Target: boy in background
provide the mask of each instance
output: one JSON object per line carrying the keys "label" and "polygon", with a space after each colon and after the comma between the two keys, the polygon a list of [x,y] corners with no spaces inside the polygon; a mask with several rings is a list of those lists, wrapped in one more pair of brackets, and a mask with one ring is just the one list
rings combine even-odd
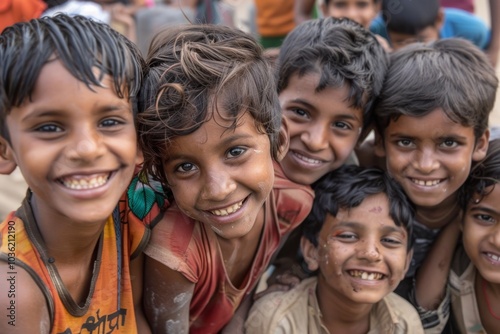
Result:
{"label": "boy in background", "polygon": [[409,0],[398,0],[396,7],[393,1],[382,1],[382,16],[378,16],[372,23],[370,27],[371,31],[383,37],[389,41],[393,49],[397,50],[411,43],[418,42],[429,42],[441,39],[456,37],[464,38],[470,41],[478,47],[483,50],[487,49],[490,43],[490,31],[486,24],[478,17],[472,14],[462,10],[453,8],[442,8],[439,3],[439,0],[421,0],[417,1]]}
{"label": "boy in background", "polygon": [[341,167],[318,181],[315,188],[316,195],[311,213],[304,222],[301,246],[308,269],[317,272],[315,276],[304,280],[290,291],[269,293],[255,302],[245,325],[246,333],[334,333],[424,333],[416,310],[406,301],[392,292],[404,277],[412,255],[412,229],[414,214],[412,206],[397,183],[384,172],[378,169],[366,169],[351,165]]}

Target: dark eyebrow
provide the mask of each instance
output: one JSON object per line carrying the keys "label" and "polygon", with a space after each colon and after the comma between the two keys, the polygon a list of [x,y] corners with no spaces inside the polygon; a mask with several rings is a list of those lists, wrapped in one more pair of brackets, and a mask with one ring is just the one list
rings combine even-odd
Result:
{"label": "dark eyebrow", "polygon": [[[355,229],[365,229],[366,223],[361,223],[353,221],[342,221],[338,223],[336,227],[349,227]],[[384,233],[390,233],[394,232],[401,233],[405,231],[405,229],[403,226],[399,226],[385,225],[382,229]],[[375,221],[374,224],[376,223]]]}
{"label": "dark eyebrow", "polygon": [[[306,107],[306,108],[311,109],[317,112],[317,108],[311,104],[311,103],[306,100],[299,98],[297,98],[289,101],[301,104]],[[339,118],[356,120],[359,121],[357,117],[356,117],[351,113],[343,113],[336,116]]]}
{"label": "dark eyebrow", "polygon": [[[235,141],[243,139],[249,139],[254,137],[253,135],[245,133],[239,133],[237,134],[233,134],[223,138],[220,141],[217,145],[218,148],[230,146]],[[169,162],[169,161],[181,159],[181,160],[188,159],[192,156],[186,154],[183,152],[176,154],[169,154],[164,160],[165,162]],[[228,129],[229,132],[232,129]]]}
{"label": "dark eyebrow", "polygon": [[478,204],[473,206],[469,209],[470,212],[479,211],[485,212],[490,215],[492,216],[500,214],[500,212],[488,207],[481,205],[481,203]]}

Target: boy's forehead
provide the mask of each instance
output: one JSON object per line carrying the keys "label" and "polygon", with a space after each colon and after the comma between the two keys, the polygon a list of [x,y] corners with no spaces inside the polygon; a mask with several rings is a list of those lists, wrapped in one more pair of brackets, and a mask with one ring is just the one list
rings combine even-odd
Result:
{"label": "boy's forehead", "polygon": [[397,136],[403,136],[407,135],[413,138],[441,138],[453,136],[454,137],[475,138],[473,126],[465,125],[459,123],[455,120],[451,119],[448,113],[438,107],[428,112],[424,112],[418,115],[405,114],[393,115],[388,117],[386,126],[384,132],[384,137]]}
{"label": "boy's forehead", "polygon": [[383,221],[384,224],[395,225],[395,224],[389,213],[389,203],[387,195],[384,193],[380,193],[366,196],[359,205],[351,207],[340,207],[336,216],[328,215],[327,220],[323,226],[323,228],[329,229],[333,227],[341,225],[343,226],[355,228],[364,228],[364,226],[368,226],[378,221],[379,222]]}

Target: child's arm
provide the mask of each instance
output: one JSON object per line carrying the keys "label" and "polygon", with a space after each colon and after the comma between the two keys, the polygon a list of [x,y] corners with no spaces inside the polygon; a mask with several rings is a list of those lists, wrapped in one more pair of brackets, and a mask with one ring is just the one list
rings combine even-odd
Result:
{"label": "child's arm", "polygon": [[142,253],[130,262],[130,272],[134,302],[135,316],[136,314],[137,329],[138,333],[145,334],[151,333],[151,330],[145,316],[143,308],[143,286],[144,264],[144,254]]}
{"label": "child's arm", "polygon": [[434,243],[430,251],[423,262],[416,275],[416,300],[419,305],[429,310],[433,310],[437,308],[442,300],[445,294],[451,263],[456,245],[460,235],[459,221],[454,221],[445,226]]}
{"label": "child's arm", "polygon": [[[447,282],[455,248],[460,236],[459,220],[462,218],[458,217],[456,219],[445,226],[435,241],[432,247],[417,272],[415,279],[414,294],[414,300],[410,301],[416,305],[427,333],[438,333],[445,326],[449,316],[449,308],[444,305],[450,302],[447,296]],[[432,321],[432,323],[428,323],[425,319]],[[437,325],[434,323],[439,320]]]}
{"label": "child's arm", "polygon": [[145,255],[144,288],[144,311],[151,327],[154,333],[189,333],[189,311],[195,284],[186,279],[181,273],[174,270]]}
{"label": "child's arm", "polygon": [[50,332],[50,319],[48,307],[46,300],[41,290],[29,274],[25,270],[18,266],[12,269],[8,263],[0,260],[0,309],[2,310],[0,320],[0,333],[18,334],[33,333],[39,333],[44,334]]}

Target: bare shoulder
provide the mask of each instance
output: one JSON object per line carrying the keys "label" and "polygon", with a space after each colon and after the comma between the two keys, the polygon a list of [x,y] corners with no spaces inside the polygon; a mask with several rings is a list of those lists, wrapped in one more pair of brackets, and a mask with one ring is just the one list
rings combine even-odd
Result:
{"label": "bare shoulder", "polygon": [[10,264],[4,261],[0,261],[0,279],[2,283],[0,286],[0,308],[2,311],[0,319],[0,333],[50,333],[50,319],[49,308],[45,297],[41,289],[27,271],[18,265]]}

